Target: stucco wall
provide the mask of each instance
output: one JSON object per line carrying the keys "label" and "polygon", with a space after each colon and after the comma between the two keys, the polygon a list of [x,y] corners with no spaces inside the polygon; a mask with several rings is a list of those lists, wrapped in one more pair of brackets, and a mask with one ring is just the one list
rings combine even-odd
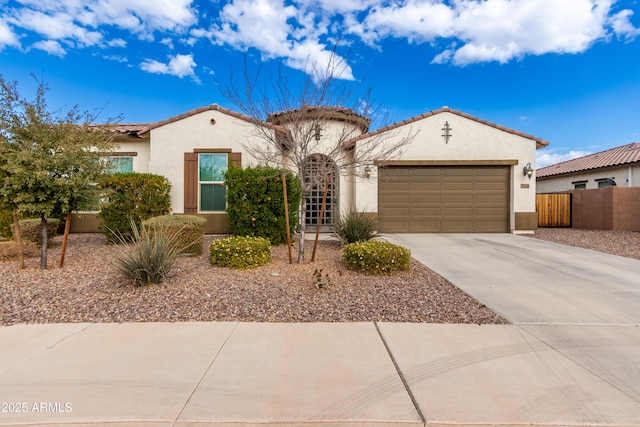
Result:
{"label": "stucco wall", "polygon": [[[594,189],[598,188],[598,183],[595,179],[609,178],[613,178],[618,187],[640,187],[640,166],[636,165],[632,166],[626,166],[602,169],[595,171],[564,175],[556,177],[542,178],[537,181],[537,193],[547,193],[562,192],[575,189],[573,182],[587,180],[586,189]],[[631,170],[631,176],[628,174]]]}
{"label": "stucco wall", "polygon": [[162,175],[168,178],[172,185],[171,198],[172,210],[176,213],[184,213],[184,152],[192,152],[196,149],[229,149],[235,152],[242,152],[242,167],[257,165],[256,159],[243,149],[243,145],[255,130],[254,126],[245,121],[215,110],[208,110],[167,124],[151,130],[151,143],[149,172]]}
{"label": "stucco wall", "polygon": [[[535,170],[535,158],[536,142],[532,140],[447,112],[442,113],[422,119],[394,130],[395,139],[415,134],[414,138],[405,148],[400,156],[397,156],[390,160],[428,160],[451,161],[487,161],[516,160],[517,164],[511,167],[510,223],[513,230],[515,223],[515,212],[535,213],[535,205],[536,183],[534,178],[530,179],[523,175],[523,167],[529,162]],[[356,184],[355,197],[358,211],[377,211],[377,168],[373,167],[371,178],[362,180]],[[442,136],[445,122],[449,123],[451,136],[447,144]],[[359,146],[369,143],[383,143],[382,140],[358,141]]]}

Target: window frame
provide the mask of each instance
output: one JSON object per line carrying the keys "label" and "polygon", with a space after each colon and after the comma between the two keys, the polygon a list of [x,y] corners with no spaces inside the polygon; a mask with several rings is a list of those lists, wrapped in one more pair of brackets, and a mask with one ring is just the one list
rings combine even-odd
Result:
{"label": "window frame", "polygon": [[[228,170],[230,159],[230,150],[197,150],[198,158],[197,165],[197,212],[205,214],[220,213],[226,212],[227,203],[226,198],[226,188],[224,188],[224,208],[220,210],[204,210],[202,204],[202,193],[203,185],[220,185],[225,186],[224,175],[222,180],[215,180],[211,181],[207,180],[202,180],[202,172],[201,168],[202,162],[202,156],[207,156],[216,155],[225,156],[225,164],[224,168],[220,173],[224,174]],[[215,198],[213,203],[215,204]]]}

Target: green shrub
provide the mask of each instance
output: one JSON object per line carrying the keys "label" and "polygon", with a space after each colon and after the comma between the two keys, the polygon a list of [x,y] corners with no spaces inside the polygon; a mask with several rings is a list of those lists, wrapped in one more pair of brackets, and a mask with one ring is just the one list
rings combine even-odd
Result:
{"label": "green shrub", "polygon": [[[124,246],[127,242],[124,236],[118,235],[119,242],[123,244],[123,248],[116,258],[119,272],[127,278],[132,280],[135,285],[140,286],[160,283],[166,278],[178,257],[182,254],[183,248],[180,243],[180,234],[163,228],[145,227],[138,229],[137,225],[132,221],[130,228],[132,233],[133,244]],[[153,232],[148,231],[153,228]]]}
{"label": "green shrub", "polygon": [[259,237],[243,237],[235,236],[213,241],[210,246],[211,263],[218,266],[227,267],[238,269],[253,268],[270,263],[270,243],[268,239]]}
{"label": "green shrub", "polygon": [[156,174],[132,173],[118,173],[106,176],[99,180],[98,185],[104,192],[104,196],[108,199],[108,203],[103,205],[98,216],[102,221],[102,229],[110,243],[115,243],[119,240],[114,233],[128,241],[133,241],[132,219],[138,229],[144,220],[156,216],[165,215],[170,212],[170,192],[171,186],[167,178]]}
{"label": "green shrub", "polygon": [[[19,220],[21,239],[37,244],[38,246],[42,246],[42,238],[41,219],[25,219]],[[58,228],[61,220],[54,218],[49,218],[47,221],[47,236],[48,246],[53,245],[53,239],[56,237]]]}
{"label": "green shrub", "polygon": [[350,244],[344,247],[343,252],[342,259],[348,269],[355,270],[359,270],[367,274],[377,275],[384,274],[389,274],[397,270],[408,270],[410,265],[410,258],[411,254],[409,249],[386,242],[370,240],[372,241],[360,242]]}
{"label": "green shrub", "polygon": [[377,225],[376,215],[372,213],[362,213],[350,212],[341,215],[334,225],[334,233],[336,236],[342,243],[344,245],[357,242],[364,242],[372,239],[377,235],[376,231]]}
{"label": "green shrub", "polygon": [[206,219],[195,215],[164,215],[151,218],[143,221],[142,227],[153,233],[157,228],[172,234],[178,234],[179,238],[179,245],[184,248],[183,253],[190,255],[198,255],[202,254],[202,246],[203,244]]}
{"label": "green shrub", "polygon": [[[238,236],[246,236],[263,237],[267,239],[275,246],[286,242],[286,226],[284,202],[284,195],[282,183],[282,170],[267,167],[243,168],[228,168],[225,176],[227,189],[227,212],[232,234]],[[286,172],[287,195],[290,231],[294,235],[298,222],[298,212],[301,194],[299,181],[295,175],[290,172]]]}

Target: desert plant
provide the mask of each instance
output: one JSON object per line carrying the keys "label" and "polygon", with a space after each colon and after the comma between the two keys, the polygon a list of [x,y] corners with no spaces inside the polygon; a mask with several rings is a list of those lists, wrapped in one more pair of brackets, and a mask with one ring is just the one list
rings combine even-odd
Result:
{"label": "desert plant", "polygon": [[211,263],[219,266],[240,269],[252,268],[264,265],[270,262],[270,249],[271,245],[268,239],[259,237],[244,237],[234,236],[232,237],[215,240],[210,244],[210,255]]}
{"label": "desert plant", "polygon": [[131,219],[130,227],[134,244],[126,245],[129,240],[119,233],[114,233],[118,241],[123,244],[123,248],[116,258],[119,272],[138,286],[155,284],[159,284],[166,278],[178,257],[182,254],[185,248],[180,243],[180,230],[170,230],[160,227],[139,227]]}
{"label": "desert plant", "polygon": [[202,254],[202,248],[204,237],[206,219],[195,215],[164,215],[151,218],[143,221],[142,227],[147,229],[152,234],[157,228],[171,234],[178,233],[180,246],[186,249],[182,252],[188,255],[198,255]]}
{"label": "desert plant", "polygon": [[342,259],[348,269],[359,270],[366,274],[376,275],[385,274],[389,274],[398,270],[408,270],[410,265],[410,250],[404,247],[381,241],[370,240],[366,242],[358,242],[350,244],[344,247],[343,252]]}
{"label": "desert plant", "polygon": [[[41,219],[24,219],[19,221],[21,233],[21,238],[36,244],[41,247],[43,239],[42,238]],[[50,247],[53,243],[53,238],[57,235],[57,231],[60,224],[60,220],[55,218],[47,218],[47,243]]]}
{"label": "desert plant", "polygon": [[352,212],[347,213],[343,213],[334,225],[334,234],[341,242],[344,245],[357,242],[365,242],[377,236],[376,230],[377,226],[375,213],[370,213],[366,212],[362,213]]}
{"label": "desert plant", "polygon": [[331,279],[328,273],[323,273],[323,269],[318,269],[316,268],[312,274],[313,281],[314,285],[317,289],[321,289],[325,286],[331,284]]}
{"label": "desert plant", "polygon": [[[18,258],[18,249],[17,242],[13,241],[6,241],[4,242],[0,242],[0,261],[4,261],[13,260]],[[34,242],[25,241],[22,244],[23,257],[38,257],[40,253],[38,248]]]}
{"label": "desert plant", "polygon": [[132,226],[131,218],[139,229],[141,222],[154,216],[167,215],[170,211],[170,192],[171,186],[167,178],[159,175],[144,173],[130,172],[132,173],[119,173],[102,177],[98,182],[98,186],[104,191],[108,201],[102,208],[98,216],[102,221],[102,229],[110,243],[117,243],[118,240],[113,232],[129,241],[133,240]]}

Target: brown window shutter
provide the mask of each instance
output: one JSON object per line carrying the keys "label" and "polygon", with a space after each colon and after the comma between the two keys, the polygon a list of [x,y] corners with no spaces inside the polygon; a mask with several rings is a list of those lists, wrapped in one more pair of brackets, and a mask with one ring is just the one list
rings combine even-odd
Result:
{"label": "brown window shutter", "polygon": [[197,213],[198,207],[197,205],[198,201],[198,153],[190,153],[186,152],[184,155],[184,214],[193,214]]}
{"label": "brown window shutter", "polygon": [[235,167],[241,167],[241,161],[242,153],[238,152],[233,152],[229,154],[229,160],[231,165]]}

